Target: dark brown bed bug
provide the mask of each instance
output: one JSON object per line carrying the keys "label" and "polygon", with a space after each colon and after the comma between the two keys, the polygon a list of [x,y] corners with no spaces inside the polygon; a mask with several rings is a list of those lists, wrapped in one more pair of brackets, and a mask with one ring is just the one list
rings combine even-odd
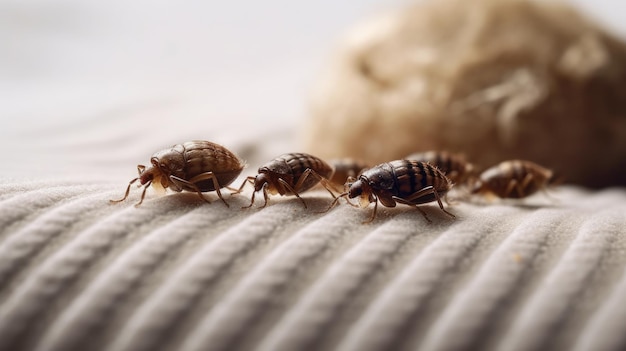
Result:
{"label": "dark brown bed bug", "polygon": [[455,185],[464,184],[470,181],[476,177],[476,174],[474,165],[468,162],[463,155],[452,153],[445,151],[428,151],[424,152],[414,153],[404,158],[406,159],[430,163],[430,164],[435,166],[447,176]]}
{"label": "dark brown bed bug", "polygon": [[529,161],[521,160],[511,160],[502,162],[482,172],[479,178],[475,183],[472,189],[472,194],[492,194],[501,198],[523,198],[531,195],[540,190],[545,190],[549,185],[553,185],[558,183],[562,180],[551,170]]}
{"label": "dark brown bed bug", "polygon": [[250,205],[243,208],[249,208],[254,204],[256,191],[262,191],[265,202],[262,207],[266,207],[268,200],[268,192],[272,194],[289,195],[293,195],[299,198],[302,202],[305,208],[307,208],[306,202],[301,198],[299,194],[308,190],[319,183],[321,183],[335,199],[335,195],[332,190],[328,178],[332,176],[333,168],[324,161],[314,156],[304,153],[287,153],[275,158],[259,168],[256,176],[247,177],[246,179],[235,193],[239,193],[247,183],[251,183],[254,187]]}
{"label": "dark brown bed bug", "polygon": [[376,215],[378,201],[387,207],[395,207],[397,203],[408,205],[414,207],[420,211],[427,221],[431,222],[426,213],[416,205],[437,201],[441,210],[451,217],[456,217],[451,213],[445,210],[441,200],[452,187],[452,183],[437,167],[425,162],[410,160],[397,160],[380,164],[365,171],[354,181],[346,184],[349,189],[334,200],[329,209],[333,207],[340,198],[346,196],[351,199],[359,196],[359,204],[364,207],[374,202],[374,209],[371,217],[367,222],[373,221]]}
{"label": "dark brown bed bug", "polygon": [[220,189],[230,184],[239,176],[245,165],[235,154],[222,146],[208,141],[197,140],[174,145],[170,148],[159,151],[152,155],[150,160],[151,166],[138,165],[139,176],[130,181],[123,198],[118,200],[109,200],[113,202],[122,202],[128,197],[131,185],[137,181],[144,186],[140,201],[135,205],[138,206],[143,202],[147,188],[151,185],[156,188],[171,189],[177,192],[185,191],[196,192],[204,201],[211,202],[202,195],[203,192],[215,191],[225,205],[229,206],[222,196]]}
{"label": "dark brown bed bug", "polygon": [[369,168],[367,164],[361,161],[349,158],[342,158],[340,159],[334,159],[329,161],[329,163],[334,170],[333,176],[329,179],[332,184],[337,187],[342,188],[346,182],[350,178],[355,178],[359,176],[362,172]]}

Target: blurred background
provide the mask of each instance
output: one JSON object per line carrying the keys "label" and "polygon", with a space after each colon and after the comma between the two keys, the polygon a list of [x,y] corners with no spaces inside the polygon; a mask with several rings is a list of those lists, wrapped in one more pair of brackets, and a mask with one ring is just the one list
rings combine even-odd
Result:
{"label": "blurred background", "polygon": [[[147,162],[150,154],[167,145],[196,138],[209,139],[224,144],[254,159],[253,145],[266,137],[268,144],[276,141],[267,133],[281,131],[286,143],[294,142],[289,137],[307,114],[307,100],[311,86],[331,55],[341,36],[358,22],[408,4],[408,0],[368,0],[292,2],[287,0],[253,1],[124,1],[88,2],[77,0],[40,1],[2,0],[0,10],[0,126],[2,176],[9,177],[74,174],[98,174],[105,178],[125,179],[133,175],[136,162]],[[626,35],[626,23],[620,17],[626,10],[626,3],[616,0],[571,0],[575,5],[622,38]],[[121,165],[132,167],[126,172],[118,172]],[[240,140],[251,140],[249,145],[241,144]]]}

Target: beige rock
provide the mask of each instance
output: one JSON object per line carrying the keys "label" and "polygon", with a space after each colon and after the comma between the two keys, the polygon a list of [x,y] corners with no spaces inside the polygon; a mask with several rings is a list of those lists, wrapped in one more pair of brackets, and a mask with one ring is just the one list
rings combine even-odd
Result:
{"label": "beige rock", "polygon": [[373,164],[400,158],[413,152],[433,149],[464,153],[469,160],[485,168],[504,160],[518,158],[529,160],[557,170],[570,182],[596,187],[626,183],[626,45],[564,3],[510,0],[433,0],[371,20],[350,33],[314,91],[310,115],[302,129],[305,150],[324,158],[351,157]]}

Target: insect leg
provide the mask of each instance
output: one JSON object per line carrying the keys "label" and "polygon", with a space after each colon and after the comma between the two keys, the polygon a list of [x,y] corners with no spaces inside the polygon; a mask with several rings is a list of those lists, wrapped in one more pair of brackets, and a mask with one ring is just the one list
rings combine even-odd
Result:
{"label": "insect leg", "polygon": [[369,219],[369,220],[363,222],[363,224],[367,224],[372,222],[375,219],[377,211],[378,201],[378,199],[375,195],[374,197],[374,203],[375,203],[373,211],[371,216]]}
{"label": "insect leg", "polygon": [[403,199],[395,197],[392,198],[398,203],[408,205],[420,211],[420,212],[429,223],[432,223],[432,220],[428,217],[426,212],[417,205],[417,204],[409,202]]}
{"label": "insect leg", "polygon": [[131,185],[139,179],[140,178],[134,178],[134,179],[130,181],[125,192],[125,194],[123,198],[118,200],[110,200],[111,203],[116,203],[124,201],[127,198],[129,194]]}
{"label": "insect leg", "polygon": [[361,207],[357,204],[352,203],[349,198],[346,198],[346,202],[351,206],[356,208],[360,208]]}
{"label": "insect leg", "polygon": [[[251,198],[251,202],[250,205],[246,206],[242,206],[242,209],[247,208],[245,209],[252,207],[255,200],[255,197],[256,191],[253,191],[252,194]],[[245,182],[244,183],[245,185]]]}
{"label": "insect leg", "polygon": [[[268,202],[268,198],[267,189],[268,183],[264,183],[260,191],[262,191],[264,198],[264,204],[260,207],[262,208],[266,207],[266,206]],[[250,205],[246,206],[242,206],[242,210],[243,209],[251,208],[253,205],[255,201],[255,199],[256,191],[253,190],[251,198],[251,202]],[[251,178],[253,177],[248,177]]]}
{"label": "insect leg", "polygon": [[332,186],[328,180],[320,175],[315,171],[313,169],[307,168],[303,173],[298,181],[295,185],[294,188],[296,190],[300,190],[300,188],[304,183],[309,176],[311,176],[315,177],[326,190],[330,193],[333,198],[336,198],[336,196],[332,190],[331,191]]}
{"label": "insect leg", "polygon": [[[438,192],[431,186],[429,186],[422,189],[406,199],[402,199],[395,197],[394,198],[397,202],[406,204],[414,206],[419,209],[416,205],[415,201],[424,196],[430,195],[430,194],[434,195],[435,199],[436,199],[441,210],[445,213],[454,218],[456,218],[456,216],[450,212],[446,211],[444,207]],[[420,209],[421,213],[425,215],[424,211]],[[425,216],[429,221],[429,219]]]}
{"label": "insect leg", "polygon": [[333,198],[337,198],[337,197],[331,189],[331,188],[335,189],[331,186],[333,185],[325,178],[321,176],[315,172],[313,172],[318,178],[319,176],[320,183],[331,195]]}
{"label": "insect leg", "polygon": [[[300,196],[296,191],[296,190],[289,185],[286,181],[281,178],[278,178],[278,182],[283,186],[289,191],[295,195],[303,204],[306,210],[307,207],[306,202]],[[300,184],[300,181],[297,183]]]}
{"label": "insect leg", "polygon": [[268,196],[267,189],[268,183],[264,183],[261,189],[264,197],[264,204],[260,207],[262,208],[266,207],[268,202]]}
{"label": "insect leg", "polygon": [[182,192],[184,187],[180,184],[186,184],[183,179],[178,177],[172,176],[168,177],[170,178],[164,177],[161,178],[161,184],[165,189],[165,185],[168,185],[169,188],[177,192]]}
{"label": "insect leg", "polygon": [[433,189],[433,193],[437,201],[440,208],[443,212],[447,214],[453,218],[455,218],[457,217],[453,214],[445,210],[445,209],[442,202],[438,192],[437,191]]}
{"label": "insect leg", "polygon": [[[257,178],[253,176],[248,176],[242,183],[240,187],[234,192],[231,193],[231,195],[241,193],[244,187],[247,183],[254,185],[254,180]],[[232,188],[228,188],[231,189],[232,191]]]}
{"label": "insect leg", "polygon": [[148,181],[145,185],[141,195],[140,201],[133,206],[137,207],[142,204],[143,201],[145,197],[146,192],[148,188],[152,183],[152,181]]}
{"label": "insect leg", "polygon": [[[195,185],[198,182],[205,180],[211,179],[215,190],[218,196],[227,207],[229,207],[229,205],[225,200],[222,195],[220,190],[221,186],[218,181],[213,172],[206,172],[198,175],[190,179],[189,182]],[[201,197],[202,196],[199,191],[198,189],[198,191]]]}
{"label": "insect leg", "polygon": [[516,181],[518,180],[512,179],[507,185],[507,187],[504,194],[504,198],[508,198],[511,193],[512,193],[514,189],[516,191],[519,198],[520,198],[524,197],[522,189],[520,188],[520,184]]}
{"label": "insect leg", "polygon": [[[341,194],[334,199],[326,210],[321,212],[316,212],[319,213],[325,213],[332,209],[338,202],[341,198],[346,197],[349,193],[347,192],[345,192]],[[354,206],[354,205],[347,200],[348,202],[349,203]]]}
{"label": "insect leg", "polygon": [[[412,204],[415,204],[421,198],[425,196],[430,195],[434,193],[434,187],[432,186],[427,186],[412,194],[412,195],[400,200],[403,200]],[[432,199],[427,201],[428,202],[432,201]],[[395,196],[394,199],[398,199]]]}
{"label": "insect leg", "polygon": [[[193,189],[198,195],[201,199],[208,203],[212,202],[202,195],[202,193],[198,187],[193,183],[173,175],[170,175],[169,180],[170,178],[171,182],[182,188],[181,184],[183,184]],[[226,202],[222,199],[224,203]]]}

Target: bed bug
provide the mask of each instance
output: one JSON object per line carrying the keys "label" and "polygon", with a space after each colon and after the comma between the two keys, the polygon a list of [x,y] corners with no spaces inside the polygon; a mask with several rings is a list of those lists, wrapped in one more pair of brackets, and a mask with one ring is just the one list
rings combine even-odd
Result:
{"label": "bed bug", "polygon": [[262,190],[265,202],[262,207],[266,207],[268,200],[268,192],[274,195],[279,194],[282,196],[289,195],[293,195],[302,201],[305,208],[307,208],[306,202],[301,198],[299,194],[306,191],[319,183],[321,183],[335,199],[335,197],[328,178],[332,176],[333,168],[326,162],[314,156],[304,153],[287,153],[275,158],[259,168],[257,176],[251,176],[246,178],[240,187],[235,193],[239,193],[247,183],[251,183],[254,187],[250,205],[243,208],[249,208],[254,204],[256,191],[257,192]]}
{"label": "bed bug", "polygon": [[203,192],[216,191],[219,197],[227,207],[229,206],[222,196],[220,189],[230,184],[239,176],[245,165],[235,154],[222,146],[208,141],[197,140],[174,145],[170,148],[159,151],[152,155],[150,161],[152,166],[137,165],[139,177],[132,179],[129,183],[123,198],[118,200],[109,200],[113,202],[122,202],[128,197],[131,185],[137,181],[144,186],[140,201],[135,205],[138,206],[143,202],[147,188],[151,185],[158,189],[165,189],[169,188],[177,192],[185,191],[196,192],[205,202],[211,202],[202,195]]}
{"label": "bed bug", "polygon": [[334,172],[331,178],[329,179],[332,184],[341,188],[343,187],[346,182],[349,178],[355,178],[359,176],[362,172],[369,168],[369,166],[363,162],[349,158],[344,158],[340,159],[334,159],[329,161],[329,164],[334,168]]}
{"label": "bed bug", "polygon": [[482,172],[479,178],[475,183],[472,189],[472,194],[492,194],[502,198],[523,198],[531,195],[540,190],[545,190],[548,186],[560,182],[560,178],[551,170],[529,161],[521,160],[512,160],[502,162]]}
{"label": "bed bug", "polygon": [[378,202],[387,207],[395,207],[397,203],[408,205],[417,208],[429,223],[431,222],[426,213],[416,205],[437,201],[441,210],[451,217],[456,217],[444,209],[441,199],[452,188],[453,184],[437,167],[425,162],[410,160],[397,160],[380,164],[365,171],[354,181],[349,181],[346,185],[349,190],[341,194],[334,200],[329,209],[342,197],[354,198],[359,196],[359,203],[363,208],[373,202],[375,203],[372,215],[366,223],[373,221],[376,215]]}
{"label": "bed bug", "polygon": [[475,169],[474,165],[466,161],[465,157],[460,154],[451,153],[446,151],[428,151],[424,152],[414,153],[406,157],[406,159],[419,161],[423,162],[427,162],[437,167],[441,171],[455,184],[464,184],[474,178],[475,178]]}

